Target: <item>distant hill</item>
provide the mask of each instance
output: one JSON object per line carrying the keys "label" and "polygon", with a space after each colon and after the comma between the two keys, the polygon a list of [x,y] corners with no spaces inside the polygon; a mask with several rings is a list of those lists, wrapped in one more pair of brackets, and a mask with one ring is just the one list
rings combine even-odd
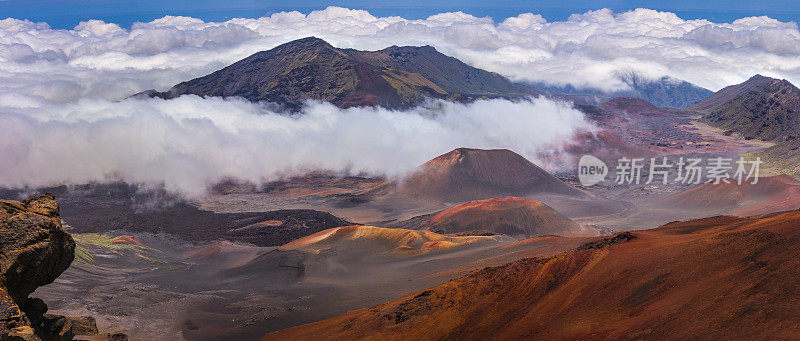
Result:
{"label": "distant hill", "polygon": [[633,111],[637,113],[657,110],[656,106],[646,100],[633,97],[617,97],[603,103],[599,107],[605,111],[621,111],[625,112],[629,111]]}
{"label": "distant hill", "polygon": [[480,243],[491,243],[497,241],[499,237],[473,236],[447,236],[428,231],[421,231],[393,228],[384,228],[360,225],[353,225],[328,229],[293,241],[280,247],[281,251],[296,250],[314,253],[318,253],[322,251],[330,252],[334,250],[340,253],[350,253],[367,254],[372,257],[379,255],[418,255],[452,248],[468,246]]}
{"label": "distant hill", "polygon": [[[659,107],[665,107],[682,109],[704,99],[713,94],[710,90],[697,86],[689,82],[670,77],[663,77],[657,80],[650,80],[631,74],[620,78],[633,89],[629,92],[634,96],[627,96],[641,98]],[[625,94],[625,92],[619,92],[618,97]]]}
{"label": "distant hill", "polygon": [[431,216],[426,225],[431,231],[450,234],[474,231],[485,231],[523,238],[548,235],[571,236],[594,236],[598,233],[594,230],[584,229],[577,223],[545,204],[537,200],[517,197],[501,197],[463,203],[437,213]]}
{"label": "distant hill", "polygon": [[800,90],[788,81],[756,75],[743,83],[726,87],[704,100],[686,109],[704,114],[703,121],[711,125],[736,132],[747,138],[779,142],[796,138],[800,138]]}
{"label": "distant hill", "polygon": [[413,196],[417,196],[452,202],[461,202],[507,195],[517,196],[541,192],[547,192],[571,195],[580,195],[580,191],[563,182],[543,169],[537,166],[518,154],[506,149],[496,149],[488,150],[464,148],[459,148],[439,156],[424,164],[401,184],[400,193]]}
{"label": "distant hill", "polygon": [[749,179],[740,185],[735,181],[728,183],[713,184],[709,183],[701,184],[671,195],[662,201],[663,205],[668,208],[687,210],[698,210],[716,212],[723,212],[727,214],[748,215],[763,214],[796,209],[800,208],[800,182],[790,176],[783,174],[778,176],[760,177],[756,184],[751,184]]}
{"label": "distant hill", "polygon": [[497,74],[472,67],[454,58],[440,53],[430,46],[414,47],[400,47],[394,46],[378,51],[362,51],[336,48],[319,38],[309,37],[285,43],[270,50],[256,53],[231,65],[206,76],[183,82],[164,92],[149,90],[141,94],[168,99],[187,94],[202,96],[230,97],[237,96],[253,101],[266,101],[279,103],[291,108],[298,108],[305,100],[312,99],[330,102],[340,107],[365,106],[379,105],[391,108],[403,108],[417,104],[427,97],[462,101],[482,97],[495,97],[514,98],[543,93],[534,87],[512,82]]}
{"label": "distant hill", "polygon": [[653,117],[664,116],[682,116],[686,114],[683,111],[678,109],[658,107],[644,99],[632,97],[617,97],[603,103],[599,107],[605,115],[623,113],[640,115]]}
{"label": "distant hill", "polygon": [[635,74],[631,74],[618,77],[631,88],[629,90],[610,92],[605,92],[595,89],[578,89],[571,86],[561,87],[546,86],[539,84],[534,85],[555,93],[568,95],[589,105],[597,105],[616,97],[630,97],[643,99],[658,107],[681,109],[685,108],[710,96],[714,92],[685,81],[670,77],[664,77],[654,80],[646,79]]}
{"label": "distant hill", "polygon": [[[270,283],[275,275],[283,280],[296,281],[306,278],[336,278],[341,281],[359,281],[359,276],[371,277],[375,275],[374,266],[386,270],[387,263],[398,259],[408,260],[412,257],[431,256],[442,253],[480,248],[496,248],[509,243],[511,239],[505,236],[447,236],[428,231],[376,227],[363,225],[352,225],[327,229],[292,241],[276,249],[269,249],[242,265],[226,272],[230,275],[262,278]],[[427,262],[425,266],[437,266]],[[398,272],[393,272],[390,276],[398,275]]]}

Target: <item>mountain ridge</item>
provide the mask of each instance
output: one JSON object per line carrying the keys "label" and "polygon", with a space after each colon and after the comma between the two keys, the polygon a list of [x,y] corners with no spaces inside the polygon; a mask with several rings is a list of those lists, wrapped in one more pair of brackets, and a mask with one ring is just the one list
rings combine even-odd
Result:
{"label": "mountain ridge", "polygon": [[800,138],[800,89],[784,79],[780,80],[759,75],[755,75],[743,83],[729,86],[722,89],[710,97],[687,108],[689,110],[703,114],[703,121],[711,125],[738,133],[746,138],[778,142],[790,139]]}
{"label": "mountain ridge", "polygon": [[656,79],[647,79],[635,74],[619,75],[619,80],[627,85],[631,89],[607,92],[596,89],[586,88],[576,88],[570,85],[564,86],[548,86],[542,83],[534,83],[535,86],[554,93],[566,95],[589,105],[599,105],[616,97],[630,97],[642,99],[649,102],[658,107],[663,107],[675,109],[683,109],[705,99],[713,94],[714,92],[683,80],[667,76]]}
{"label": "mountain ridge", "polygon": [[382,106],[390,108],[407,108],[422,102],[427,98],[432,98],[462,101],[484,97],[519,98],[544,93],[534,87],[512,82],[497,74],[472,67],[454,58],[440,53],[430,46],[415,47],[411,46],[402,47],[394,46],[376,51],[363,51],[337,48],[317,37],[307,37],[282,44],[272,49],[256,53],[208,75],[182,82],[163,92],[148,90],[137,95],[169,99],[189,94],[205,97],[241,97],[254,102],[263,101],[278,103],[294,109],[300,108],[305,100],[322,100],[343,108],[358,106]]}

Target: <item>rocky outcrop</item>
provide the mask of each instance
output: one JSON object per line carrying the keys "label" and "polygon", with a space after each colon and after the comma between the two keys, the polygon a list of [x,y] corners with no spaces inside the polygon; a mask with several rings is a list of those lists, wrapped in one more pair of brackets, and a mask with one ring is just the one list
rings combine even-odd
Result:
{"label": "rocky outcrop", "polygon": [[67,317],[59,315],[45,314],[43,316],[41,327],[41,334],[46,335],[56,335],[70,338],[77,335],[97,335],[98,331],[95,320],[94,318],[89,316],[77,317]]}
{"label": "rocky outcrop", "polygon": [[74,258],[75,242],[67,231],[62,227],[59,212],[59,206],[52,194],[33,195],[24,201],[0,200],[0,340],[70,340],[76,335],[97,335],[97,329],[94,319],[90,317],[73,318],[57,315],[47,314],[47,305],[40,299],[27,297],[38,287],[52,282],[69,267]]}
{"label": "rocky outcrop", "polygon": [[21,302],[38,287],[52,282],[69,267],[74,257],[75,242],[61,225],[58,205],[52,195],[45,194],[30,197],[23,202],[11,201],[0,201],[0,255],[0,279],[7,294],[16,302]]}

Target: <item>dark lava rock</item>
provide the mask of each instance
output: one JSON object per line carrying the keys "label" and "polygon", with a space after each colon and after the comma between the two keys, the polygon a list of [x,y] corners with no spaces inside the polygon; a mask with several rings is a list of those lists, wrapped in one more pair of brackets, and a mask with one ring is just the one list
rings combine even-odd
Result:
{"label": "dark lava rock", "polygon": [[199,327],[189,320],[187,320],[183,323],[183,327],[186,329],[191,330],[198,330],[199,328]]}
{"label": "dark lava rock", "polygon": [[[122,230],[132,233],[140,232],[157,234],[162,233],[173,235],[190,242],[201,243],[217,240],[226,240],[251,243],[257,246],[279,246],[291,241],[329,228],[352,225],[353,223],[326,212],[307,209],[288,209],[264,212],[220,213],[201,209],[192,204],[165,192],[157,191],[149,192],[135,185],[120,183],[52,187],[45,190],[59,196],[60,216],[70,233],[99,233],[112,230]],[[14,197],[20,193],[0,190],[0,198]]]}
{"label": "dark lava rock", "polygon": [[22,202],[10,200],[0,200],[0,340],[70,340],[76,335],[97,335],[97,327],[93,317],[80,317],[76,318],[47,314],[48,306],[40,299],[27,297],[40,286],[51,283],[70,266],[74,258],[75,242],[69,234],[62,226],[59,214],[59,206],[52,194],[33,195]]}
{"label": "dark lava rock", "polygon": [[75,243],[71,236],[62,228],[58,205],[51,194],[31,196],[23,202],[0,200],[0,255],[0,282],[10,298],[15,302],[22,303],[37,287],[51,283],[64,271],[68,268],[74,257]]}
{"label": "dark lava rock", "polygon": [[43,321],[43,315],[47,312],[48,308],[44,301],[38,298],[28,298],[20,307],[28,319],[31,325],[36,326],[40,325]]}
{"label": "dark lava rock", "polygon": [[602,239],[598,241],[588,242],[575,249],[580,250],[599,249],[616,244],[629,241],[637,238],[636,235],[629,232],[623,232],[611,237]]}
{"label": "dark lava rock", "polygon": [[120,333],[115,333],[111,334],[108,334],[109,340],[112,341],[128,341],[128,337],[126,334]]}
{"label": "dark lava rock", "polygon": [[40,329],[42,335],[49,335],[49,338],[58,339],[65,339],[69,340],[78,335],[97,335],[98,331],[95,319],[89,316],[77,317],[68,317],[59,315],[45,314]]}
{"label": "dark lava rock", "polygon": [[27,296],[40,286],[51,283],[64,271],[68,268],[74,257],[75,243],[71,236],[62,228],[59,212],[59,206],[51,194],[32,196],[22,202],[9,200],[0,200],[0,339],[37,339],[31,328],[30,320],[38,320],[38,316],[28,317],[19,306],[25,307],[35,315],[47,309],[41,300],[29,300]]}

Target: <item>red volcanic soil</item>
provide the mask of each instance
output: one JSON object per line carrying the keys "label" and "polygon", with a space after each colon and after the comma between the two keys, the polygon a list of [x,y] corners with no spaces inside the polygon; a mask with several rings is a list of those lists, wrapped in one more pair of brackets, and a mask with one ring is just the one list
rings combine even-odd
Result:
{"label": "red volcanic soil", "polygon": [[777,175],[779,176],[763,177],[755,184],[751,184],[749,180],[743,182],[740,186],[735,180],[728,183],[712,184],[708,183],[699,185],[667,197],[662,203],[668,207],[685,209],[702,210],[730,210],[731,214],[744,215],[752,215],[797,209],[800,205],[800,182],[787,175]]}
{"label": "red volcanic soil", "polygon": [[347,97],[339,106],[341,108],[357,107],[370,106],[375,106],[379,104],[380,100],[377,96],[370,94],[359,93]]}
{"label": "red volcanic soil", "polygon": [[400,190],[402,194],[432,198],[452,202],[460,202],[506,195],[524,195],[529,193],[548,192],[572,195],[580,195],[580,191],[568,185],[518,154],[506,149],[483,150],[479,149],[459,148],[437,157],[422,165],[419,170],[406,179]]}
{"label": "red volcanic soil", "polygon": [[411,255],[424,253],[487,242],[496,241],[493,237],[481,236],[451,236],[438,234],[430,231],[420,230],[412,230],[396,228],[384,228],[362,225],[353,225],[328,229],[309,236],[303,237],[282,246],[278,249],[283,251],[292,250],[301,250],[318,254],[322,249],[326,252],[335,252],[339,250],[363,253],[369,258],[383,253]]}
{"label": "red volcanic soil", "polygon": [[522,236],[529,237],[545,235],[577,236],[586,234],[580,225],[548,206],[537,200],[514,197],[497,198],[467,202],[442,211],[432,217],[429,222],[431,230],[440,233],[458,233],[476,230],[487,230],[512,236]]}
{"label": "red volcanic soil", "polygon": [[111,241],[111,244],[126,244],[143,246],[143,244],[138,241],[134,236],[122,235],[124,236],[119,236],[115,238]]}
{"label": "red volcanic soil", "polygon": [[219,241],[221,242],[214,243],[194,252],[189,253],[184,256],[187,259],[207,259],[224,255],[224,254],[229,253],[241,251],[246,251],[252,248],[244,245],[238,245],[228,241]]}
{"label": "red volcanic soil", "polygon": [[[616,159],[623,156],[629,157],[647,154],[644,150],[610,131],[606,130],[602,130],[595,132],[586,131],[577,133],[572,137],[571,141],[564,146],[565,151],[572,155],[579,156],[589,154],[604,160],[607,159]],[[574,163],[577,164],[577,159]]]}
{"label": "red volcanic soil", "polygon": [[592,243],[575,251],[547,258],[527,258],[496,267],[490,267],[440,285],[375,307],[358,310],[327,320],[280,331],[266,336],[264,340],[355,339],[409,340],[439,340],[444,339],[499,340],[542,339],[549,340],[606,339],[793,339],[800,335],[800,288],[800,212],[794,211],[758,217],[744,218],[724,216],[668,224],[656,229],[633,232],[633,238],[608,238],[606,243]]}
{"label": "red volcanic soil", "polygon": [[275,227],[280,226],[284,223],[283,222],[279,220],[268,220],[260,222],[259,222],[252,225],[250,226],[257,227]]}

